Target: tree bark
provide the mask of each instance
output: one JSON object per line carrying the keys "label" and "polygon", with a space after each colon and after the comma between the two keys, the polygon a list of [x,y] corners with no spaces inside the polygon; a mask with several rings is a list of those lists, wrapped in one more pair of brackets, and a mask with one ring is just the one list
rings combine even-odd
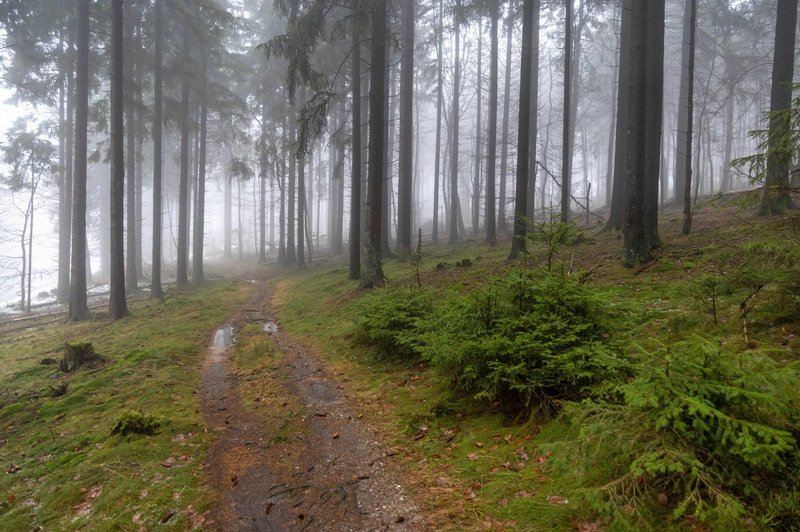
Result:
{"label": "tree bark", "polygon": [[152,257],[151,288],[151,297],[160,299],[163,295],[161,283],[162,227],[162,125],[163,121],[162,110],[162,43],[163,39],[162,20],[162,0],[155,0],[154,29],[155,36],[154,53],[154,97],[153,118],[154,166],[153,170]]}
{"label": "tree bark", "polygon": [[413,165],[413,104],[414,82],[414,32],[415,0],[402,0],[402,39],[403,43],[401,65],[400,94],[399,168],[398,183],[398,233],[397,237],[398,253],[401,259],[406,259],[411,256],[412,224]]}
{"label": "tree bark", "polygon": [[460,84],[461,80],[460,49],[460,26],[462,14],[462,7],[461,0],[456,0],[454,15],[454,27],[455,49],[454,62],[452,116],[450,124],[452,139],[452,145],[450,155],[450,202],[451,200],[449,231],[449,239],[450,243],[458,241],[460,237],[459,232],[460,202],[458,188],[459,160]]}
{"label": "tree bark", "polygon": [[[136,220],[136,187],[135,178],[137,166],[136,162],[135,105],[133,94],[129,93],[124,103],[125,123],[127,138],[125,139],[127,152],[125,159],[127,176],[126,191],[127,200],[126,207],[126,243],[127,247],[126,262],[126,293],[133,294],[138,290],[138,274],[136,258],[137,225]],[[131,88],[134,84],[134,75],[133,60],[126,61],[124,72],[127,80],[126,86]],[[133,24],[128,24],[125,34],[128,49],[134,49],[134,39]],[[128,19],[132,18],[132,9],[128,8]]]}
{"label": "tree bark", "polygon": [[353,28],[352,38],[353,46],[351,60],[352,68],[351,72],[352,108],[352,138],[351,171],[350,231],[349,279],[356,280],[360,278],[361,246],[361,151],[361,73],[360,34]]}
{"label": "tree bark", "polygon": [[438,5],[438,15],[436,44],[437,56],[437,102],[436,135],[434,179],[434,193],[433,216],[432,239],[434,243],[438,242],[440,226],[439,217],[439,201],[441,177],[440,173],[441,153],[443,90],[443,55],[442,51],[443,43],[443,0],[439,0]]}
{"label": "tree bark", "polygon": [[201,79],[199,148],[197,152],[198,164],[198,177],[196,187],[196,201],[194,209],[193,240],[192,250],[193,254],[192,272],[194,281],[201,283],[204,279],[204,267],[203,254],[204,250],[205,212],[206,163],[207,151],[207,124],[208,108],[206,98],[206,61],[203,57],[203,79]]}
{"label": "tree bark", "polygon": [[[683,139],[683,146],[676,144],[676,152],[683,148],[683,158],[676,157],[676,165],[682,165],[682,175],[683,215],[682,233],[687,235],[691,232],[692,218],[692,181],[693,177],[692,166],[694,105],[694,82],[696,34],[697,0],[686,0],[690,7],[689,16],[689,23],[686,90],[685,134]],[[678,174],[678,167],[676,166],[676,177]],[[678,182],[676,178],[676,187]],[[676,197],[678,193],[676,188]]]}
{"label": "tree bark", "polygon": [[124,79],[123,68],[123,0],[112,0],[111,59],[111,176],[110,199],[110,287],[109,304],[110,316],[113,321],[128,315],[125,291],[124,222],[125,165],[124,154],[124,123],[123,119],[124,111],[123,88]]}
{"label": "tree bark", "polygon": [[499,53],[498,30],[499,12],[500,4],[499,0],[494,0],[491,4],[490,25],[490,73],[488,131],[486,189],[485,213],[486,235],[486,241],[493,244],[496,242],[497,225],[496,220],[496,166],[497,144],[498,78],[498,57]]}
{"label": "tree bark", "polygon": [[782,213],[791,203],[789,192],[789,169],[792,157],[786,154],[787,148],[783,146],[787,141],[786,137],[790,127],[790,120],[787,114],[781,112],[790,109],[791,105],[794,67],[798,0],[778,0],[776,15],[775,43],[772,73],[768,143],[768,151],[774,155],[769,157],[767,163],[766,188],[760,209],[762,214],[773,214]]}
{"label": "tree bark", "polygon": [[89,80],[89,18],[90,0],[79,0],[77,23],[77,56],[76,77],[74,159],[74,170],[72,224],[71,274],[69,296],[69,317],[71,321],[79,321],[88,317],[87,291],[86,280],[87,273],[86,264],[86,213],[87,151]]}
{"label": "tree bark", "polygon": [[497,228],[498,232],[503,233],[507,233],[506,199],[508,160],[508,149],[510,118],[511,67],[513,27],[513,0],[509,0],[509,12],[507,23],[505,70],[504,104],[502,137],[501,142],[502,146],[499,191],[499,198]]}
{"label": "tree bark", "polygon": [[535,217],[535,198],[538,167],[537,162],[538,120],[539,96],[540,38],[540,22],[541,0],[534,0],[533,15],[531,62],[530,113],[528,167],[528,182],[527,189],[528,195],[526,216],[531,223]]}
{"label": "tree bark", "polygon": [[[298,171],[297,174],[297,237],[296,256],[297,264],[299,269],[305,269],[304,241],[305,221],[305,164],[304,157],[299,157],[296,166]],[[301,86],[300,93],[300,101],[305,106],[306,92],[305,86]]]}
{"label": "tree bark", "polygon": [[629,112],[629,88],[631,43],[632,33],[630,12],[633,7],[633,0],[624,0],[621,12],[621,25],[620,48],[618,72],[618,101],[617,105],[613,183],[611,204],[606,229],[611,230],[618,230],[623,228],[625,221],[628,194],[627,189],[628,130]]}
{"label": "tree bark", "polygon": [[364,258],[360,287],[365,288],[382,287],[384,282],[381,260],[382,182],[384,160],[383,132],[385,125],[384,102],[385,94],[384,71],[387,66],[385,62],[386,52],[386,38],[387,26],[386,22],[387,0],[377,0],[373,7],[371,15],[371,59],[370,90],[369,155],[367,213],[368,217]]}
{"label": "tree bark", "polygon": [[482,161],[483,157],[482,152],[483,145],[482,128],[482,85],[483,81],[482,62],[483,28],[483,22],[481,17],[478,17],[478,34],[476,83],[477,87],[476,104],[477,110],[476,114],[475,135],[474,171],[473,176],[471,204],[471,231],[473,236],[477,236],[480,231],[480,210],[482,167]]}
{"label": "tree bark", "polygon": [[[515,206],[515,219],[511,251],[508,258],[513,259],[526,251],[527,222],[526,218],[527,208],[528,160],[529,150],[531,87],[531,61],[523,60],[521,64],[520,75],[520,93],[519,108]],[[532,44],[534,0],[524,0],[523,9],[522,58],[530,58]]]}
{"label": "tree bark", "polygon": [[190,57],[190,46],[189,25],[186,21],[183,26],[182,58],[183,62],[180,116],[181,131],[180,146],[180,165],[179,198],[177,259],[177,286],[182,287],[188,286],[188,229],[189,188],[189,115],[190,80],[188,78],[188,73]]}
{"label": "tree bark", "polygon": [[624,264],[629,267],[637,264],[649,262],[652,258],[652,250],[657,244],[657,217],[658,195],[658,176],[660,169],[660,150],[663,85],[664,0],[648,0],[648,2],[633,2],[626,14],[630,17],[631,39],[628,87],[629,108],[628,123],[628,200],[624,233]]}
{"label": "tree bark", "polygon": [[570,218],[572,170],[571,166],[572,160],[571,155],[572,151],[570,126],[572,122],[571,114],[572,110],[571,94],[572,86],[572,23],[573,13],[572,0],[566,0],[565,36],[564,83],[564,110],[562,144],[562,179],[561,202],[561,223],[568,223]]}

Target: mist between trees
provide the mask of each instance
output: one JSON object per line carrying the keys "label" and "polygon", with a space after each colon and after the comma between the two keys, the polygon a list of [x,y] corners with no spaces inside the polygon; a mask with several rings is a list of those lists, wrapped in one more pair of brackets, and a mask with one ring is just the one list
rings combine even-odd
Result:
{"label": "mist between trees", "polygon": [[[8,0],[0,6],[0,67],[11,110],[0,138],[3,217],[0,229],[0,276],[5,294],[22,311],[51,296],[66,305],[74,321],[88,316],[87,294],[93,285],[108,285],[112,317],[126,315],[126,296],[145,290],[158,298],[166,281],[181,286],[203,280],[205,261],[221,259],[270,261],[301,268],[322,254],[350,254],[349,276],[366,288],[383,284],[382,260],[392,255],[410,259],[418,241],[482,239],[508,246],[511,258],[523,253],[530,220],[555,218],[622,231],[626,265],[646,263],[660,244],[657,213],[662,206],[682,207],[688,233],[697,197],[766,184],[761,210],[776,213],[787,206],[795,159],[780,148],[791,121],[782,118],[791,107],[797,0],[563,1],[372,0],[337,3],[328,1],[46,0],[27,2]],[[730,161],[760,153],[765,160],[746,159],[732,171]],[[751,139],[748,130],[767,132]]]}

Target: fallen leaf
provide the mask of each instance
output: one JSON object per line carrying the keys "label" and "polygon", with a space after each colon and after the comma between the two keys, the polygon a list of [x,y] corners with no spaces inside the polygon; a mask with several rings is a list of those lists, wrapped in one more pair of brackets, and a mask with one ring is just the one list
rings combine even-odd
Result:
{"label": "fallen leaf", "polygon": [[7,471],[8,474],[12,474],[18,472],[21,468],[19,465],[11,463]]}
{"label": "fallen leaf", "polygon": [[191,529],[197,529],[202,528],[206,521],[206,518],[203,514],[195,512],[191,505],[186,508],[187,518],[188,524]]}
{"label": "fallen leaf", "polygon": [[163,524],[167,523],[175,514],[175,512],[171,510],[167,510],[162,516],[159,523]]}
{"label": "fallen leaf", "polygon": [[483,443],[479,442],[475,442],[475,447],[480,448],[484,447],[483,446]]}
{"label": "fallen leaf", "polygon": [[422,439],[427,433],[429,429],[427,425],[422,425],[424,426],[420,427],[418,431],[414,433],[411,437],[412,441],[416,441]]}
{"label": "fallen leaf", "polygon": [[91,511],[94,500],[98,498],[102,493],[102,485],[98,485],[88,489],[80,490],[86,494],[82,502],[73,508],[76,514],[80,516],[88,515]]}
{"label": "fallen leaf", "polygon": [[337,432],[333,434],[332,439],[336,439],[340,438],[340,433]]}
{"label": "fallen leaf", "polygon": [[593,522],[579,522],[572,520],[571,527],[575,530],[579,532],[600,532],[605,529],[604,523],[600,520]]}
{"label": "fallen leaf", "polygon": [[549,504],[556,505],[564,505],[568,504],[568,499],[565,498],[561,496],[555,495],[551,496],[548,496],[546,500]]}
{"label": "fallen leaf", "polygon": [[502,499],[498,502],[498,504],[499,506],[503,508],[507,507],[509,504],[509,500],[506,498]]}
{"label": "fallen leaf", "polygon": [[175,458],[173,457],[169,457],[169,458],[161,462],[161,466],[167,468],[172,468],[175,464]]}
{"label": "fallen leaf", "polygon": [[136,512],[132,517],[132,522],[135,524],[142,524],[142,513],[140,512]]}
{"label": "fallen leaf", "polygon": [[501,531],[505,529],[502,523],[495,518],[490,516],[488,516],[481,524],[482,530],[490,530]]}
{"label": "fallen leaf", "polygon": [[511,434],[507,434],[504,438],[504,440],[506,443],[510,443],[512,441],[513,437]]}
{"label": "fallen leaf", "polygon": [[523,490],[516,492],[514,495],[515,498],[523,498],[534,497],[537,493],[534,491],[530,491]]}
{"label": "fallen leaf", "polygon": [[466,456],[469,461],[473,461],[478,460],[479,457],[478,454],[473,452],[474,453],[470,453]]}

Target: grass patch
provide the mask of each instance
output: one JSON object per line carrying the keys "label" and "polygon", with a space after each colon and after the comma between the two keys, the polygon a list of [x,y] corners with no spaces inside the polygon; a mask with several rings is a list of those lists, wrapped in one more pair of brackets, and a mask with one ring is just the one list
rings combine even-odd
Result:
{"label": "grass patch", "polygon": [[[75,324],[62,323],[6,335],[0,349],[0,381],[0,463],[4,469],[0,479],[0,528],[7,530],[43,529],[73,530],[88,527],[107,529],[153,528],[163,521],[167,527],[186,528],[211,505],[216,495],[206,486],[202,465],[209,439],[200,416],[195,393],[199,383],[199,366],[211,333],[249,294],[249,284],[225,281],[206,284],[191,291],[171,291],[163,302],[133,303],[130,316],[113,323],[100,314],[90,321]],[[88,342],[104,360],[102,365],[65,374],[52,365],[39,364],[43,358],[60,358],[66,343]],[[124,418],[127,429],[141,412],[161,422],[152,435],[112,436],[112,430]],[[58,383],[66,384],[66,394],[57,397],[48,391]]]}

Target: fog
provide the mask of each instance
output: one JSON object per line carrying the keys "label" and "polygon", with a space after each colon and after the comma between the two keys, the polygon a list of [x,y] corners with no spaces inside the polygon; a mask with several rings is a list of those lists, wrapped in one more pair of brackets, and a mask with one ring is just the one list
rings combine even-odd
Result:
{"label": "fog", "polygon": [[[352,26],[350,8],[323,2],[285,5],[268,1],[124,2],[120,54],[111,44],[113,13],[106,2],[89,2],[87,152],[76,152],[79,13],[75,2],[52,0],[34,3],[8,3],[0,9],[0,149],[0,203],[0,301],[8,312],[23,311],[27,282],[32,302],[66,301],[68,276],[59,282],[58,267],[68,263],[58,245],[71,231],[66,191],[75,169],[73,157],[86,157],[87,290],[104,291],[111,280],[113,245],[122,245],[124,257],[135,257],[137,273],[125,279],[128,293],[149,289],[153,273],[153,204],[156,41],[161,48],[162,178],[161,260],[164,284],[201,279],[194,247],[201,241],[203,262],[230,260],[273,262],[302,267],[323,255],[346,253],[351,236],[352,184]],[[421,232],[424,242],[446,238],[496,238],[486,221],[491,200],[499,237],[509,237],[514,223],[521,63],[533,60],[535,123],[530,139],[528,219],[547,219],[560,213],[564,138],[570,138],[569,220],[590,225],[608,222],[613,186],[618,129],[621,2],[597,0],[573,1],[571,106],[574,119],[564,135],[564,68],[565,2],[542,2],[538,16],[536,57],[522,57],[522,5],[499,4],[496,101],[491,95],[491,6],[475,5],[466,10],[441,0],[416,4],[412,47],[402,32],[403,3],[389,3],[388,36],[383,173],[381,254],[408,252],[397,247],[399,236]],[[731,160],[757,151],[747,131],[765,127],[774,43],[774,1],[698,1],[693,130],[693,198],[752,187],[749,177],[729,170]],[[659,205],[678,206],[684,201],[676,172],[680,157],[681,72],[686,69],[685,2],[666,1],[661,149],[657,179]],[[369,126],[370,28],[361,21],[360,40],[363,123],[356,129],[362,141],[360,247],[367,241],[367,177],[371,162]],[[121,55],[120,109],[126,175],[113,168],[114,80],[110,68]],[[411,228],[404,219],[401,139],[404,119],[411,121]],[[40,181],[32,197],[33,163],[24,162],[34,149],[17,145],[20,117],[28,132],[51,146],[38,169]],[[411,117],[402,115],[402,73],[407,56],[413,55]],[[113,230],[112,182],[128,187],[123,195],[122,242]],[[489,113],[493,105],[497,113],[496,169],[488,175]],[[32,265],[28,266],[21,232],[30,230],[24,213],[31,199],[33,208]],[[461,215],[453,217],[452,180],[456,180]],[[459,54],[461,85],[453,87],[456,49]],[[180,209],[186,209],[186,243],[181,243]],[[456,92],[461,103],[458,117],[451,114]],[[441,115],[437,114],[437,82],[441,81]],[[156,28],[157,6],[163,10],[160,34]],[[487,195],[489,180],[496,182],[494,199]],[[458,148],[458,168],[451,169],[455,144]],[[460,16],[459,35],[452,30],[455,16]]]}

